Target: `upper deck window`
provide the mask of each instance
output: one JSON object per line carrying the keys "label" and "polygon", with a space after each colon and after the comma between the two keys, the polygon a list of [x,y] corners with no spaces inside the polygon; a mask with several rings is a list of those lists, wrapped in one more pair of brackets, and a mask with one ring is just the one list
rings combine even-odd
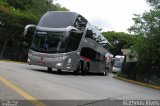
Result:
{"label": "upper deck window", "polygon": [[83,17],[80,15],[78,15],[75,21],[74,26],[76,28],[82,31],[84,31],[84,29],[85,29],[87,24],[87,20]]}
{"label": "upper deck window", "polygon": [[58,28],[65,28],[69,26],[74,26],[74,22],[77,16],[77,15],[76,13],[68,12],[47,12],[47,13],[43,15],[39,22],[38,26],[43,27]]}

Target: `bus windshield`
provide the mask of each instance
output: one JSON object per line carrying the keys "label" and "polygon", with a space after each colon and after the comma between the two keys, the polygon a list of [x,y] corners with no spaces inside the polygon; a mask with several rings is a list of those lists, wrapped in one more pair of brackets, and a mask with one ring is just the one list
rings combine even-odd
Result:
{"label": "bus windshield", "polygon": [[32,49],[39,52],[54,53],[59,52],[63,52],[65,48],[64,46],[66,45],[64,44],[65,42],[64,32],[38,32],[38,30],[35,34],[34,38],[33,39],[32,46],[31,44],[31,49]]}
{"label": "bus windshield", "polygon": [[113,66],[118,68],[122,68],[123,58],[115,58]]}
{"label": "bus windshield", "polygon": [[122,68],[122,62],[117,61],[116,63],[115,61],[113,66],[118,68]]}

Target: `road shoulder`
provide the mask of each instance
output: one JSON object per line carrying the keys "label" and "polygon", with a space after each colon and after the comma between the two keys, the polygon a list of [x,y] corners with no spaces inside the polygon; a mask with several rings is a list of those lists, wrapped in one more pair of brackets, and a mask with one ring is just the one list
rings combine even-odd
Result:
{"label": "road shoulder", "polygon": [[124,81],[125,81],[139,85],[152,88],[155,89],[160,90],[160,86],[156,86],[144,83],[132,80],[120,77],[116,76],[113,76],[113,78],[118,79]]}

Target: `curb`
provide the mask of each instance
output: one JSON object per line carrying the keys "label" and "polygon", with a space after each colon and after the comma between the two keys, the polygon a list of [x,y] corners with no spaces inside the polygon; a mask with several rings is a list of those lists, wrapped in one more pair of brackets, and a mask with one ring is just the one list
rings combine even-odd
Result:
{"label": "curb", "polygon": [[160,90],[160,86],[156,86],[144,83],[132,80],[126,79],[121,77],[113,76],[113,78],[125,81],[139,85],[151,88],[155,89]]}
{"label": "curb", "polygon": [[21,62],[9,60],[0,60],[2,62],[8,62],[17,63],[24,64],[28,62]]}

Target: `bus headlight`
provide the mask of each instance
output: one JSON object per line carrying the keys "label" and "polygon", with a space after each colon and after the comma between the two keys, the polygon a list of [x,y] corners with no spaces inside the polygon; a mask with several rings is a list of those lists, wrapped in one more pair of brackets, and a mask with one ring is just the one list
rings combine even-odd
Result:
{"label": "bus headlight", "polygon": [[57,63],[56,66],[58,67],[62,66],[62,63]]}
{"label": "bus headlight", "polygon": [[68,59],[68,63],[70,64],[71,63],[71,59]]}
{"label": "bus headlight", "polygon": [[54,61],[61,61],[67,58],[67,56],[61,56],[63,57],[58,57],[54,58]]}

